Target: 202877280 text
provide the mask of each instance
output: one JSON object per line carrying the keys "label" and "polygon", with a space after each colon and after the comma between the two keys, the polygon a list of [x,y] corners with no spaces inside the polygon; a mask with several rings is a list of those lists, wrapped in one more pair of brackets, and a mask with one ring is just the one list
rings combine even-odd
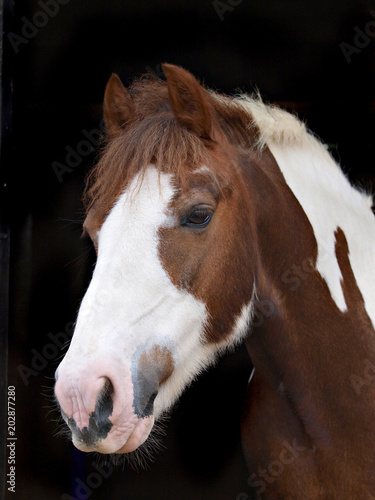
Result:
{"label": "202877280 text", "polygon": [[7,487],[8,491],[15,493],[16,487],[16,440],[17,442],[15,422],[16,423],[15,388],[14,386],[8,386],[8,405],[7,414],[8,418],[7,433],[8,434],[7,441],[7,463],[9,467],[7,474]]}

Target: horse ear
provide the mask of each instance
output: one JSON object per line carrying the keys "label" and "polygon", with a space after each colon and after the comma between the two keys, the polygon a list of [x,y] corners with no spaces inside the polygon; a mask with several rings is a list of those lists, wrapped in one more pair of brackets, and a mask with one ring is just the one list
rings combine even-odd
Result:
{"label": "horse ear", "polygon": [[106,86],[104,98],[103,110],[104,112],[104,120],[108,134],[112,136],[117,134],[126,124],[134,116],[135,110],[134,102],[128,91],[126,90],[117,74],[112,74]]}
{"label": "horse ear", "polygon": [[192,74],[180,67],[170,64],[165,63],[161,65],[165,76],[166,74],[170,105],[177,120],[180,124],[193,132],[200,137],[207,139],[211,138],[212,120],[207,98],[208,96],[207,91],[203,88]]}

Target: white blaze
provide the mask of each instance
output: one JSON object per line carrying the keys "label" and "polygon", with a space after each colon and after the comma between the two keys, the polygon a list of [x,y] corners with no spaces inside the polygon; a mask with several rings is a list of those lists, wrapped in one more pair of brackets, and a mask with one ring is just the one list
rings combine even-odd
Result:
{"label": "white blaze", "polygon": [[158,229],[164,225],[171,226],[171,217],[167,208],[174,194],[171,175],[157,172],[151,165],[147,170],[140,186],[137,175],[118,199],[103,224],[98,235],[98,257],[92,280],[81,305],[71,345],[59,369],[76,371],[82,363],[90,360],[111,359],[113,369],[119,373],[131,370],[131,358],[138,349],[146,349],[155,344],[168,347],[174,356],[175,373],[162,387],[155,401],[155,417],[172,404],[186,385],[212,358],[201,345],[207,314],[205,305],[186,291],[177,288],[171,281],[161,264],[158,254]]}

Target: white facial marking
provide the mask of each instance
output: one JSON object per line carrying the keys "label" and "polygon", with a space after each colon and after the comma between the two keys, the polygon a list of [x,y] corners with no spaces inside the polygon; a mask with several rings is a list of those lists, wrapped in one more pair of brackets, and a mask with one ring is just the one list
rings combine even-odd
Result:
{"label": "white facial marking", "polygon": [[[170,175],[159,173],[153,166],[148,168],[139,190],[138,178],[134,179],[129,187],[119,198],[104,223],[98,235],[99,244],[97,264],[88,290],[82,302],[77,322],[76,330],[65,363],[73,356],[91,356],[112,350],[126,362],[139,346],[153,342],[158,343],[162,336],[164,346],[169,339],[171,345],[179,345],[178,353],[174,347],[177,365],[180,357],[189,356],[198,347],[207,315],[205,305],[187,292],[179,289],[173,284],[161,264],[158,254],[158,229],[169,221],[170,216],[167,211],[167,207],[174,193]],[[162,395],[158,395],[161,406],[165,406]]]}
{"label": "white facial marking", "polygon": [[[208,318],[205,304],[186,291],[175,287],[162,265],[158,255],[159,229],[170,224],[173,217],[168,211],[168,205],[174,195],[173,179],[171,175],[157,172],[156,168],[149,166],[139,187],[137,176],[120,196],[98,232],[98,257],[92,280],[81,305],[73,338],[69,349],[59,368],[59,383],[64,379],[64,387],[80,388],[83,392],[69,406],[83,402],[82,411],[89,414],[95,407],[95,390],[87,396],[81,386],[92,377],[106,377],[113,382],[115,396],[113,414],[109,417],[113,426],[103,446],[104,451],[128,451],[139,439],[144,440],[152,425],[151,419],[140,419],[146,423],[140,425],[133,409],[134,379],[135,365],[141,354],[156,345],[167,347],[173,358],[173,373],[161,386],[154,403],[154,414],[155,418],[171,406],[189,382],[204,368],[214,360],[218,347],[204,343],[204,328]],[[241,332],[246,323],[245,316],[251,309],[245,308],[235,329]],[[127,436],[129,443],[122,442],[123,436]],[[86,417],[80,419],[82,429]],[[72,410],[67,410],[69,419],[72,415]],[[85,445],[76,444],[84,450]],[[65,396],[71,390],[66,388]]]}

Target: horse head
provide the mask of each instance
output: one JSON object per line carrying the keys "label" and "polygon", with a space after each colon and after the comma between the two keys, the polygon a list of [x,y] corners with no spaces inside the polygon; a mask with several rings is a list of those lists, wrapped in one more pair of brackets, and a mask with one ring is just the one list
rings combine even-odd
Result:
{"label": "horse head", "polygon": [[229,108],[229,99],[212,94],[188,72],[176,66],[163,65],[166,80],[139,80],[128,91],[114,74],[107,84],[104,100],[104,116],[107,132],[107,144],[99,162],[93,170],[87,191],[87,215],[84,225],[96,248],[97,260],[92,279],[81,304],[71,344],[56,373],[55,393],[64,419],[70,428],[74,445],[80,450],[107,453],[126,453],[135,450],[148,438],[155,421],[169,409],[187,385],[224,350],[242,340],[248,331],[253,311],[254,277],[256,256],[251,200],[248,194],[248,181],[241,165],[243,154],[256,140],[247,112],[240,106]]}

